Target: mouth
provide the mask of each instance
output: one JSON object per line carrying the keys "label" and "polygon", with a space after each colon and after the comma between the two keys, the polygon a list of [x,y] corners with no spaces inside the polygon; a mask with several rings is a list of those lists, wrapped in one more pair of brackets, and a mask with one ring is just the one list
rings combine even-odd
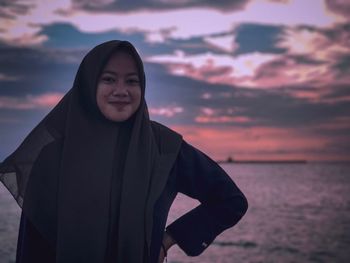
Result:
{"label": "mouth", "polygon": [[130,104],[130,102],[122,101],[109,101],[108,103],[113,105],[120,106],[124,106]]}
{"label": "mouth", "polygon": [[110,105],[114,108],[119,111],[121,111],[125,110],[128,106],[128,105],[132,104],[130,102],[122,101],[110,101],[109,104]]}

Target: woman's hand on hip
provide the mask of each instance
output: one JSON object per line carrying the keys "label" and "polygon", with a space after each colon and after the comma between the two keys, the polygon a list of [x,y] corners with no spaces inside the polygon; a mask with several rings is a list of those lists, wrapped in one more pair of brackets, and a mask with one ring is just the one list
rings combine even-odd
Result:
{"label": "woman's hand on hip", "polygon": [[176,241],[171,237],[169,233],[165,232],[164,233],[162,243],[159,256],[158,263],[163,263],[169,249],[169,248],[175,244],[176,244]]}

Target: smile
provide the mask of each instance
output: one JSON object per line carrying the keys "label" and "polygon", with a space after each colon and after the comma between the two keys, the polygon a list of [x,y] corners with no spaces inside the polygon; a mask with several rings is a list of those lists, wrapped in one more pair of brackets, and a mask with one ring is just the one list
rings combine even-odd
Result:
{"label": "smile", "polygon": [[118,106],[124,106],[130,104],[130,102],[118,101],[111,101],[107,103],[112,104]]}

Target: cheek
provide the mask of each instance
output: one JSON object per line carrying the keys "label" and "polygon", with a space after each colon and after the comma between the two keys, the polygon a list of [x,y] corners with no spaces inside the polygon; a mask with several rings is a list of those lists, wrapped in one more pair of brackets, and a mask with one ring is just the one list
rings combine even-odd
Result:
{"label": "cheek", "polygon": [[105,87],[99,86],[98,87],[96,93],[96,101],[99,108],[101,110],[105,107],[106,103],[106,98],[105,100],[106,94],[107,92]]}
{"label": "cheek", "polygon": [[141,100],[141,94],[138,94],[137,98],[137,102],[139,103],[137,103],[139,107]]}
{"label": "cheek", "polygon": [[138,91],[138,95],[141,100],[142,94],[141,86]]}
{"label": "cheek", "polygon": [[139,89],[135,91],[134,96],[135,100],[137,103],[137,108],[138,108],[141,102],[141,96],[142,98],[141,89],[140,87]]}

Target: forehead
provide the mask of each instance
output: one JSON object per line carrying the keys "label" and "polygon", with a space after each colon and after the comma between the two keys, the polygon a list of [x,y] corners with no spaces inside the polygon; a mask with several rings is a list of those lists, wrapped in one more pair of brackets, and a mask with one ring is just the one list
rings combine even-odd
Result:
{"label": "forehead", "polygon": [[115,71],[121,71],[123,72],[128,71],[132,71],[137,72],[137,69],[136,62],[132,55],[124,51],[116,51],[111,55],[104,68],[104,70]]}

